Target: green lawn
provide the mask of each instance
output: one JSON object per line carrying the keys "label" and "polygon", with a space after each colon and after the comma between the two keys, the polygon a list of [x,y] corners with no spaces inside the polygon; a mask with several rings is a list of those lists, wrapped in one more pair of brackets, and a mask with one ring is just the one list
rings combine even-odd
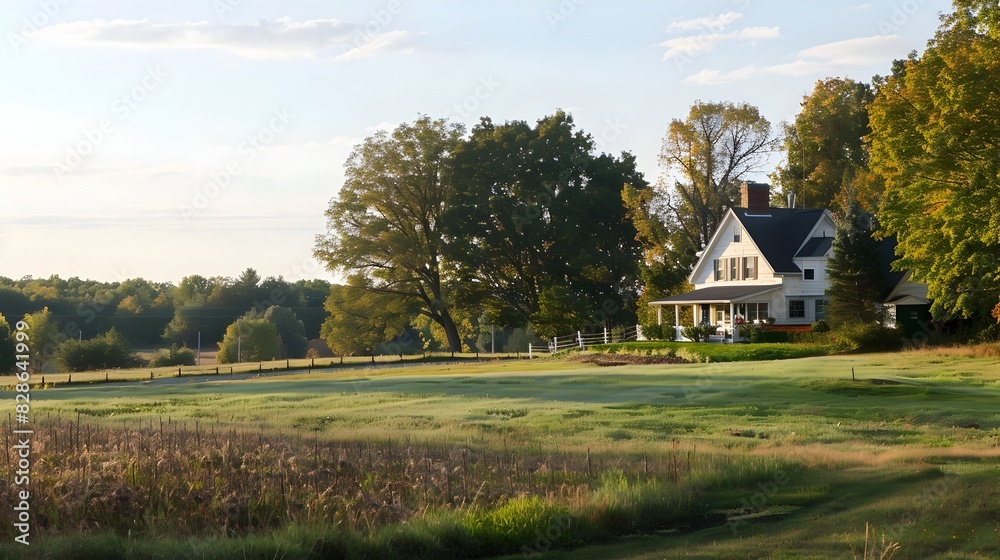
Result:
{"label": "green lawn", "polygon": [[[902,546],[895,559],[982,558],[1000,556],[1000,497],[995,482],[1000,473],[1000,359],[970,357],[946,351],[733,362],[712,358],[709,363],[599,368],[555,359],[351,371],[335,370],[240,381],[207,378],[41,389],[32,393],[32,416],[89,420],[124,429],[164,421],[215,430],[238,429],[299,436],[320,441],[418,441],[446,448],[492,449],[544,455],[554,453],[592,454],[597,469],[636,469],[639,462],[691,453],[705,461],[705,478],[695,486],[700,509],[730,520],[720,525],[663,527],[621,540],[566,552],[550,552],[541,544],[531,550],[560,558],[851,558],[850,542],[857,548],[869,520]],[[772,472],[740,491],[721,478],[713,485],[713,460],[743,470],[758,460]],[[581,508],[592,508],[624,491],[604,484]],[[635,344],[630,351],[644,352],[649,348]],[[710,345],[722,349],[752,345]]]}

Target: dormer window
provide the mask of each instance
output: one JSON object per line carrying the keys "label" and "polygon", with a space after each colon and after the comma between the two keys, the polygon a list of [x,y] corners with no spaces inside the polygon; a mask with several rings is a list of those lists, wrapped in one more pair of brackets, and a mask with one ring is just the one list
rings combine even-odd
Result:
{"label": "dormer window", "polygon": [[813,269],[804,269],[804,279],[807,280],[814,280],[815,278],[815,270]]}

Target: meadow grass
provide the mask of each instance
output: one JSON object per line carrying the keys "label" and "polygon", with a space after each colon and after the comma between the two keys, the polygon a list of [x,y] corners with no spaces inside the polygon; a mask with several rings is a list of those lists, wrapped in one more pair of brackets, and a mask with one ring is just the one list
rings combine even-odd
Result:
{"label": "meadow grass", "polygon": [[[554,359],[351,371],[333,370],[248,380],[218,381],[212,378],[35,389],[32,395],[32,420],[51,432],[51,451],[39,447],[38,476],[52,487],[50,514],[73,513],[43,531],[42,557],[68,557],[73,547],[106,551],[111,557],[156,558],[155,550],[190,550],[205,558],[282,557],[288,558],[357,557],[480,557],[506,553],[559,555],[558,549],[576,545],[572,558],[808,558],[847,557],[863,541],[867,521],[902,544],[895,559],[987,557],[1000,554],[996,480],[1000,442],[1000,359],[995,355],[930,349],[911,352],[748,362],[599,368]],[[157,487],[141,481],[160,480],[160,495],[143,495],[150,525],[164,530],[116,525],[116,508]],[[238,498],[255,488],[259,503],[253,509]],[[155,466],[162,460],[183,475],[168,477]],[[623,535],[645,535],[601,546]],[[7,545],[0,554],[24,553]],[[63,505],[78,501],[79,513]]]}
{"label": "meadow grass", "polygon": [[689,342],[649,341],[597,345],[590,348],[592,352],[602,352],[611,354],[654,355],[663,355],[678,356],[696,362],[770,361],[829,355],[834,353],[834,347],[828,344],[750,343],[725,344],[702,342],[693,343]]}

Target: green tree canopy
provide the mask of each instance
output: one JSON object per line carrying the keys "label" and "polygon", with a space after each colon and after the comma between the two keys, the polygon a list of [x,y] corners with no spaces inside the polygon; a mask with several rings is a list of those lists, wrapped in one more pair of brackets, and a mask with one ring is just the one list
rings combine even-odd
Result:
{"label": "green tree canopy", "polygon": [[868,158],[863,139],[869,132],[868,108],[874,97],[870,85],[849,79],[828,78],[816,82],[813,92],[804,98],[801,110],[793,124],[785,126],[784,147],[788,163],[777,171],[782,190],[786,193],[795,192],[797,207],[843,209],[845,178],[850,180],[867,168]]}
{"label": "green tree canopy", "polygon": [[56,358],[63,369],[73,372],[103,369],[113,369],[139,367],[145,363],[138,355],[133,353],[127,339],[120,333],[114,327],[104,334],[82,341],[71,339],[67,340],[60,345],[56,352]]}
{"label": "green tree canopy", "polygon": [[[633,321],[640,253],[635,230],[621,201],[622,191],[629,183],[637,190],[647,186],[630,153],[616,157],[596,153],[593,138],[575,127],[572,117],[561,110],[532,124],[520,120],[497,124],[485,117],[472,131],[471,136],[456,149],[448,177],[453,188],[443,222],[448,244],[447,255],[461,281],[461,300],[466,309],[485,309],[501,325],[524,325],[537,319],[541,309],[540,295],[556,286],[568,292],[562,300],[589,310],[584,323],[609,300],[617,310],[629,310],[609,319],[624,322]],[[573,323],[574,330],[583,323]]]}
{"label": "green tree canopy", "polygon": [[277,305],[268,307],[263,317],[274,324],[283,347],[284,355],[278,357],[295,358],[304,358],[308,348],[308,341],[305,335],[305,328],[303,322],[299,320],[291,309]]}
{"label": "green tree canopy", "polygon": [[325,306],[329,314],[321,330],[322,336],[331,350],[340,355],[375,355],[379,344],[390,340],[402,332],[408,325],[411,318],[415,315],[419,305],[413,298],[371,289],[365,283],[366,279],[356,274],[349,279],[348,285],[333,285]]}
{"label": "green tree canopy", "polygon": [[317,236],[314,255],[330,269],[364,276],[364,282],[357,284],[356,288],[415,301],[419,304],[419,311],[441,325],[453,350],[461,350],[461,338],[451,314],[450,282],[444,264],[445,241],[440,230],[440,221],[450,190],[444,178],[448,158],[462,137],[464,127],[424,117],[411,124],[402,124],[390,134],[380,131],[355,147],[346,165],[346,181],[327,211],[328,229],[327,234]]}
{"label": "green tree canopy", "polygon": [[664,201],[669,211],[671,234],[670,249],[681,257],[688,270],[697,259],[695,253],[707,245],[728,208],[738,206],[740,185],[750,173],[758,171],[778,145],[769,121],[760,115],[758,109],[747,104],[740,104],[698,101],[691,108],[686,120],[673,119],[663,142],[658,161],[666,176],[673,178],[673,191]]}
{"label": "green tree canopy", "polygon": [[871,108],[871,167],[887,184],[879,215],[881,234],[897,236],[898,269],[912,269],[916,278],[927,281],[936,319],[961,317],[985,320],[1000,298],[1000,184],[1000,9],[994,1],[955,0],[955,12],[945,17],[936,35],[922,56],[913,55],[907,60],[896,65],[892,76],[879,82],[877,96]]}
{"label": "green tree canopy", "polygon": [[265,361],[277,358],[280,352],[278,338],[278,333],[275,324],[263,318],[261,314],[254,312],[250,312],[228,326],[226,332],[217,354],[217,362],[222,363],[233,363]]}
{"label": "green tree canopy", "polygon": [[2,313],[0,313],[0,374],[9,373],[15,369],[16,360],[16,345],[13,332],[10,325]]}
{"label": "green tree canopy", "polygon": [[49,309],[45,307],[40,311],[26,314],[23,319],[28,326],[27,332],[29,332],[31,338],[30,369],[32,373],[44,373],[46,368],[55,363],[56,353],[59,346],[66,340],[66,336],[61,332]]}

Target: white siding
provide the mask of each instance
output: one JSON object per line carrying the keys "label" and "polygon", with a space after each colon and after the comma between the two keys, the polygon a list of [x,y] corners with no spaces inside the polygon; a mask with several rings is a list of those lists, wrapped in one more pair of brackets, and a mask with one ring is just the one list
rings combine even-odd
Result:
{"label": "white siding", "polygon": [[[734,227],[740,223],[732,213],[727,213],[716,239],[715,244],[709,247],[701,262],[701,267],[696,269],[692,282],[696,288],[727,285],[766,285],[779,283],[780,279],[776,278],[773,271],[763,257],[744,230],[741,234],[741,239],[738,243],[734,241]],[[757,257],[757,280],[715,281],[715,263],[717,259],[739,258],[739,267],[742,271],[742,257]],[[728,261],[726,265],[727,271],[729,267]]]}

